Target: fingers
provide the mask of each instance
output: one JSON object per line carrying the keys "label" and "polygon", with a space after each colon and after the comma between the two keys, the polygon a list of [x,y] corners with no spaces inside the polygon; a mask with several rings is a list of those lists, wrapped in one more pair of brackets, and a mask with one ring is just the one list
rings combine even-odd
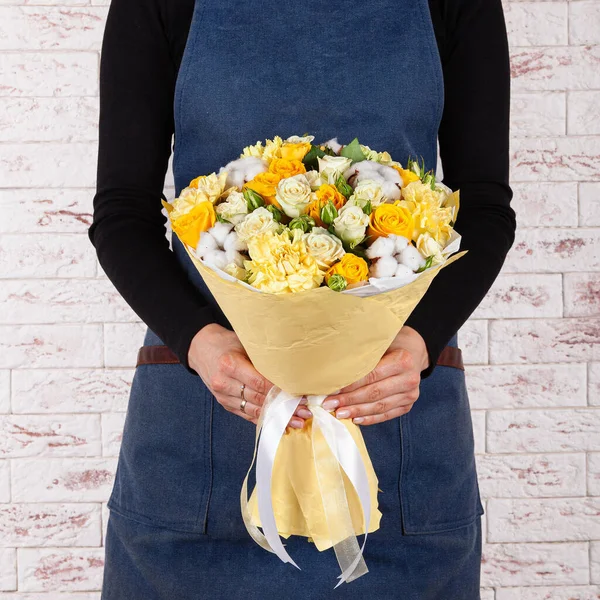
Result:
{"label": "fingers", "polygon": [[354,423],[362,425],[370,425],[383,422],[400,416],[409,412],[415,402],[411,402],[410,404],[396,407],[382,413],[374,414],[375,415],[359,416],[352,419]]}
{"label": "fingers", "polygon": [[385,354],[374,369],[361,379],[346,387],[342,388],[341,392],[346,393],[376,382],[410,370],[412,369],[414,360],[411,353],[403,348],[399,348]]}
{"label": "fingers", "polygon": [[419,392],[420,374],[416,372],[411,372],[393,376],[359,388],[349,392],[333,396],[328,400],[339,400],[339,406],[338,411],[354,405],[370,403],[377,404],[395,395],[409,393],[415,389],[417,394]]}
{"label": "fingers", "polygon": [[221,374],[245,384],[249,388],[260,394],[265,396],[273,384],[258,372],[246,356],[238,352],[225,352],[219,359],[219,367],[218,369]]}

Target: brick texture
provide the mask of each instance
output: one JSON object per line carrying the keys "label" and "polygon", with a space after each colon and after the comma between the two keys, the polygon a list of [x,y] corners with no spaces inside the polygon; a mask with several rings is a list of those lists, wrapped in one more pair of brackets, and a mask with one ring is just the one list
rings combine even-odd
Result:
{"label": "brick texture", "polygon": [[[0,600],[99,600],[109,497],[118,457],[137,347],[142,343],[145,327],[105,277],[86,235],[92,216],[98,132],[98,70],[102,33],[110,0],[0,0],[0,72],[9,74],[0,89],[0,211],[11,216],[0,220],[0,585]],[[516,241],[495,284],[458,335],[464,353],[481,494],[486,511],[483,520],[482,600],[597,600],[600,596],[600,179],[600,2],[596,0],[504,0],[511,55],[511,176],[518,227]],[[174,196],[171,168],[164,183],[167,198]]]}

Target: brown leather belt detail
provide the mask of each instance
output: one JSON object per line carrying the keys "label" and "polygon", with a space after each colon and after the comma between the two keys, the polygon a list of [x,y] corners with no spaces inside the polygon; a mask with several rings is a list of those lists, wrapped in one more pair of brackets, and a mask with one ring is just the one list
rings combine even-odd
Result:
{"label": "brown leather belt detail", "polygon": [[[167,345],[150,345],[140,347],[137,357],[137,362],[136,367],[145,364],[175,364],[180,362],[178,358],[172,350]],[[446,346],[442,351],[436,364],[439,365],[458,368],[464,371],[464,366],[462,358],[462,352],[460,348],[450,346]]]}

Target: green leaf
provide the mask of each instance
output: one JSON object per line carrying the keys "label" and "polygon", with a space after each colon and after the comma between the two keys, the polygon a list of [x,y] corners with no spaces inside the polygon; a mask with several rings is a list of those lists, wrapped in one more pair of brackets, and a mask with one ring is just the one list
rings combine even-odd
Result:
{"label": "green leaf", "polygon": [[368,200],[362,209],[363,211],[366,215],[370,215],[372,211],[372,205],[371,200]]}
{"label": "green leaf", "polygon": [[231,224],[231,222],[223,217],[217,212],[216,214],[216,218],[218,222]]}
{"label": "green leaf", "polygon": [[318,159],[323,157],[327,154],[317,146],[311,144],[311,148],[305,155],[302,160],[302,161],[307,169],[318,170]]}
{"label": "green leaf", "polygon": [[358,138],[354,138],[349,144],[344,146],[340,152],[340,156],[343,156],[351,159],[353,163],[359,162],[365,160],[366,158],[361,148],[359,143]]}

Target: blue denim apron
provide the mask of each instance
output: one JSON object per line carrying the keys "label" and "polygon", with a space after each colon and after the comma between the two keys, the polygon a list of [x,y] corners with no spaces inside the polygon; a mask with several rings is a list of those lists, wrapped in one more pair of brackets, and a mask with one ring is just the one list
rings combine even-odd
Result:
{"label": "blue denim apron", "polygon": [[[109,501],[102,600],[279,599],[374,598],[378,600],[479,600],[482,509],[475,466],[472,425],[464,371],[440,365],[421,384],[419,398],[407,415],[361,429],[380,483],[381,528],[368,536],[364,557],[370,573],[333,591],[340,570],[333,551],[320,552],[305,538],[293,536],[283,542],[301,571],[258,546],[247,534],[239,508],[240,487],[252,459],[256,426],[223,409],[201,380],[179,364],[144,364],[135,369],[114,485]],[[355,137],[373,149],[388,150],[397,161],[422,155],[428,170],[437,164],[437,132],[443,108],[443,76],[427,0],[376,0],[370,3],[341,1],[292,3],[272,1],[207,3],[197,0],[175,88],[175,143],[173,161],[176,195],[197,175],[209,173],[237,157],[244,146],[275,136],[311,133],[317,143],[336,136],[341,144]],[[222,325],[231,328],[175,235],[172,249],[196,286],[214,306]],[[148,328],[143,345],[164,343]],[[456,334],[448,344],[457,347]]]}

